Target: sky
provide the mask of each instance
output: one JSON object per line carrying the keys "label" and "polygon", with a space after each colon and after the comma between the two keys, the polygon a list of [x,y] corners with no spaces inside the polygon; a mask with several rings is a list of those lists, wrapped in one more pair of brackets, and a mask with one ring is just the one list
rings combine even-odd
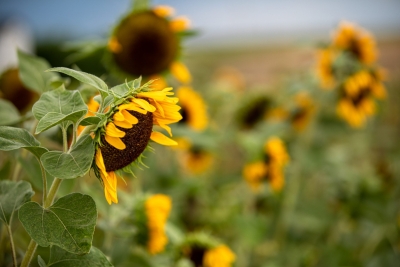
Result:
{"label": "sky", "polygon": [[[342,20],[353,21],[368,29],[375,35],[400,35],[400,0],[275,0],[205,0],[201,1],[187,0],[153,0],[152,4],[163,4],[173,6],[176,11],[176,15],[184,15],[190,19],[193,28],[199,31],[199,35],[191,41],[192,45],[214,45],[232,43],[239,43],[285,39],[290,40],[300,38],[305,35],[316,35],[327,34]],[[27,25],[37,40],[54,38],[71,40],[104,38],[118,19],[129,10],[133,0],[70,0],[66,1],[56,0],[0,0],[0,21],[13,17],[17,17]]]}

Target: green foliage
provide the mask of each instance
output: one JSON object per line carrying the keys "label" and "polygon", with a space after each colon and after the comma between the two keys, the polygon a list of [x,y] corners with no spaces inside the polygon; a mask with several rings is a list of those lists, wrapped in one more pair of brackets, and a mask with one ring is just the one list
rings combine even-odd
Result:
{"label": "green foliage", "polygon": [[79,177],[85,175],[89,170],[92,164],[93,159],[94,155],[94,144],[92,139],[90,135],[86,135],[79,138],[75,145],[71,147],[70,151],[66,152],[56,151],[51,151],[46,153],[42,155],[41,160],[42,164],[46,171],[55,177],[62,179],[71,179]]}
{"label": "green foliage", "polygon": [[84,119],[80,122],[80,125],[85,126],[93,125],[97,125],[101,120],[101,118],[97,117],[88,117]]}
{"label": "green foliage", "polygon": [[33,56],[21,51],[18,51],[19,69],[19,74],[20,78],[24,85],[40,94],[47,91],[54,89],[54,83],[61,81],[61,77],[56,73],[47,73],[44,71],[50,68],[49,63],[44,59]]}
{"label": "green foliage", "polygon": [[25,202],[29,201],[34,194],[31,187],[30,183],[23,181],[18,181],[18,182],[3,180],[5,181],[0,181],[0,209],[1,211],[0,215],[0,219],[7,224],[10,225],[12,216],[14,212],[18,210]]}
{"label": "green foliage", "polygon": [[90,196],[77,193],[73,193],[61,198],[48,208],[46,209],[42,207],[36,202],[29,202],[23,205],[19,211],[19,218],[25,229],[34,241],[38,243],[40,246],[47,247],[51,245],[55,245],[71,253],[79,255],[89,253],[92,245],[92,240],[97,217],[97,212],[95,202]]}
{"label": "green foliage", "polygon": [[0,126],[0,150],[7,151],[15,150],[20,148],[24,148],[33,153],[38,159],[45,153],[49,151],[45,148],[40,146],[40,142],[35,139],[28,131],[24,129],[6,126]]}
{"label": "green foliage", "polygon": [[42,94],[41,98],[33,106],[32,110],[35,117],[39,122],[36,129],[36,134],[46,130],[56,125],[61,124],[64,129],[66,129],[70,122],[76,123],[79,120],[87,113],[87,107],[78,91],[69,91],[65,89],[63,85],[55,90]]}
{"label": "green foliage", "polygon": [[0,125],[11,125],[17,123],[21,118],[19,112],[15,106],[10,102],[6,100],[2,99],[0,99]]}
{"label": "green foliage", "polygon": [[105,255],[98,249],[92,246],[89,253],[84,255],[78,255],[70,253],[56,246],[51,246],[50,257],[48,264],[47,265],[39,255],[38,257],[38,261],[41,267],[109,267],[113,266],[107,259]]}

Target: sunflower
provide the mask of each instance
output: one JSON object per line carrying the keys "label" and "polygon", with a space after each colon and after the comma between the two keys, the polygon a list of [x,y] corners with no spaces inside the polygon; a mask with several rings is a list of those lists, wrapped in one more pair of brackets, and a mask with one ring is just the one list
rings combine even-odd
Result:
{"label": "sunflower", "polygon": [[199,267],[231,267],[237,256],[232,252],[228,246],[222,244],[213,237],[206,233],[202,232],[196,232],[188,234],[181,247],[182,254],[186,257],[190,259],[194,266]]}
{"label": "sunflower", "polygon": [[213,155],[204,145],[194,144],[189,140],[185,138],[180,138],[176,139],[178,145],[175,147],[184,154],[179,154],[180,162],[186,170],[187,169],[190,173],[196,174],[200,174],[208,170],[213,163],[214,159]]}
{"label": "sunflower", "polygon": [[294,128],[298,131],[302,131],[308,124],[315,110],[313,101],[309,95],[305,92],[301,92],[296,95],[295,99],[296,107],[292,112],[290,118],[291,123]]}
{"label": "sunflower", "polygon": [[336,54],[335,50],[330,47],[322,49],[318,49],[317,60],[317,64],[316,69],[317,75],[320,81],[320,84],[323,89],[331,89],[334,87],[335,83],[335,79],[333,67],[333,63],[336,56]]}
{"label": "sunflower", "polygon": [[182,119],[179,123],[185,124],[192,128],[193,130],[200,131],[204,130],[208,124],[208,118],[206,110],[206,106],[204,101],[202,97],[195,91],[190,87],[186,86],[182,86],[177,90],[177,95],[180,100],[181,111]]}
{"label": "sunflower", "polygon": [[283,171],[285,166],[289,160],[289,155],[287,154],[285,146],[282,140],[276,137],[271,137],[265,142],[264,147],[264,161],[259,161],[245,165],[243,171],[243,175],[245,179],[250,186],[252,190],[258,192],[263,181],[268,180],[272,189],[277,192],[281,191],[284,185],[284,176]]}
{"label": "sunflower", "polygon": [[140,159],[143,152],[148,145],[149,139],[163,145],[176,145],[176,142],[159,132],[153,130],[153,124],[165,130],[172,136],[171,128],[168,125],[179,121],[182,117],[179,112],[180,108],[177,104],[179,98],[173,97],[172,87],[157,91],[150,88],[148,83],[140,87],[130,90],[123,98],[118,98],[105,114],[106,120],[102,127],[98,127],[95,133],[96,152],[94,165],[93,165],[96,176],[103,182],[106,200],[109,204],[118,202],[116,186],[117,182],[117,177],[115,172],[122,169],[129,170],[131,164]]}
{"label": "sunflower", "polygon": [[189,19],[182,17],[172,18],[174,11],[171,7],[163,6],[159,6],[152,9],[148,8],[146,9],[134,10],[120,21],[114,30],[108,42],[108,49],[111,55],[111,63],[121,70],[125,73],[135,77],[142,76],[147,79],[156,75],[161,76],[169,71],[180,83],[187,84],[191,82],[191,76],[186,66],[179,60],[181,49],[181,40],[189,25]]}
{"label": "sunflower", "polygon": [[172,203],[171,199],[167,196],[162,194],[157,194],[148,198],[145,202],[145,211],[147,219],[148,236],[147,247],[150,254],[156,254],[163,251],[168,241],[165,231],[165,225],[172,207]]}
{"label": "sunflower", "polygon": [[365,124],[367,117],[371,116],[376,112],[375,99],[381,99],[386,96],[386,92],[379,75],[378,72],[372,73],[365,70],[361,70],[346,79],[340,89],[340,98],[337,107],[337,111],[338,115],[348,122],[352,127],[357,128],[361,127]]}
{"label": "sunflower", "polygon": [[256,95],[258,96],[253,96],[248,99],[238,110],[236,116],[236,120],[240,128],[247,129],[252,129],[258,124],[265,119],[268,114],[272,109],[272,101],[269,96],[260,95]]}
{"label": "sunflower", "polygon": [[19,70],[16,68],[10,68],[4,72],[0,77],[0,98],[6,99],[13,103],[16,108],[20,111],[24,111],[28,110],[31,105],[37,100],[38,96],[36,93],[30,90],[24,86],[19,77]]}
{"label": "sunflower", "polygon": [[348,52],[360,61],[365,64],[369,64],[373,63],[376,59],[377,55],[376,47],[374,38],[365,30],[361,28],[354,24],[347,22],[342,22],[339,26],[338,30],[334,33],[333,42],[334,47]]}

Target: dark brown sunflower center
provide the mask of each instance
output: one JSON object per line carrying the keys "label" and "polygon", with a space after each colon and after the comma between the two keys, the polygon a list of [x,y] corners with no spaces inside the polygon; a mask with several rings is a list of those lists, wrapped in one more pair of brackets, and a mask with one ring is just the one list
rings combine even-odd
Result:
{"label": "dark brown sunflower center", "polygon": [[143,114],[133,111],[128,111],[138,119],[138,123],[134,125],[131,129],[125,129],[120,127],[116,127],[127,134],[121,139],[126,146],[125,150],[120,150],[114,147],[107,143],[103,135],[101,139],[103,145],[104,146],[100,147],[104,161],[105,166],[107,172],[114,171],[121,169],[130,164],[137,159],[146,147],[149,141],[152,130],[153,122],[153,115],[151,112],[147,112],[147,114]]}
{"label": "dark brown sunflower center", "polygon": [[359,93],[355,96],[351,98],[353,105],[356,106],[360,105],[362,101],[370,95],[370,89],[368,88],[362,88]]}
{"label": "dark brown sunflower center", "polygon": [[205,253],[205,249],[196,246],[191,249],[190,259],[195,266],[198,267],[202,266],[203,264],[203,258]]}
{"label": "dark brown sunflower center", "polygon": [[249,129],[253,128],[256,124],[262,120],[264,116],[270,105],[270,101],[269,100],[265,98],[261,98],[252,103],[252,105],[245,110],[242,110],[239,115],[239,122],[243,128]]}
{"label": "dark brown sunflower center", "polygon": [[171,29],[167,20],[156,15],[151,11],[147,11],[139,13],[132,14],[123,20],[115,31],[115,37],[121,46],[122,50],[113,54],[115,60],[120,68],[134,76],[148,76],[157,74],[168,69],[168,68],[175,58],[178,51],[178,40],[176,35]]}
{"label": "dark brown sunflower center", "polygon": [[177,123],[183,124],[185,124],[189,121],[187,108],[183,106],[182,105],[180,110],[181,111],[179,111],[182,117],[182,119]]}

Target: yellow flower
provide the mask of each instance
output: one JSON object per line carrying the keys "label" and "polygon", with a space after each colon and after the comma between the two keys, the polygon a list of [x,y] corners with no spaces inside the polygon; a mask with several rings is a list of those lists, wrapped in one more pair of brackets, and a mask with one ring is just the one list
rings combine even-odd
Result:
{"label": "yellow flower", "polygon": [[347,78],[340,89],[341,91],[340,99],[337,106],[337,111],[338,115],[349,123],[353,128],[359,128],[364,125],[368,117],[373,115],[376,111],[374,98],[383,98],[386,96],[386,92],[382,83],[379,79],[379,75],[365,70],[362,70]]}
{"label": "yellow flower", "polygon": [[251,188],[254,192],[258,192],[263,181],[269,181],[271,188],[276,192],[281,191],[284,185],[284,174],[283,174],[285,165],[289,162],[289,155],[287,154],[285,146],[282,140],[276,137],[271,137],[265,142],[264,147],[264,161],[260,161],[245,165],[243,171],[243,175],[245,179]]}
{"label": "yellow flower", "polygon": [[187,169],[190,173],[196,174],[200,174],[208,170],[213,163],[214,159],[213,155],[204,147],[200,145],[192,144],[192,142],[185,138],[178,138],[176,140],[178,144],[175,148],[183,152],[178,154],[179,156],[180,162],[186,170]]}
{"label": "yellow flower", "polygon": [[101,177],[105,190],[106,199],[109,204],[112,202],[117,203],[116,185],[107,181],[111,179],[116,181],[114,172],[124,168],[139,158],[147,146],[150,139],[153,141],[163,145],[176,145],[175,141],[169,138],[160,132],[153,131],[153,125],[159,126],[167,131],[171,137],[172,133],[169,124],[178,122],[182,117],[179,112],[180,108],[177,104],[179,98],[173,97],[172,88],[166,88],[162,90],[154,90],[150,88],[146,90],[142,90],[133,95],[126,98],[123,103],[111,109],[108,113],[108,122],[104,128],[100,128],[97,132],[99,143],[96,154],[96,165],[98,177]]}
{"label": "yellow flower", "polygon": [[236,117],[237,122],[239,126],[244,129],[253,129],[257,124],[266,119],[272,109],[272,101],[269,96],[261,95],[257,95],[251,97],[238,109]]}
{"label": "yellow flower", "polygon": [[168,241],[165,231],[165,225],[169,215],[172,205],[172,201],[168,196],[160,194],[156,194],[148,198],[145,203],[145,210],[147,219],[148,235],[148,240],[147,245],[148,251],[152,254],[156,254],[163,251]]}
{"label": "yellow flower", "polygon": [[331,89],[334,87],[335,83],[335,79],[333,69],[333,63],[335,56],[335,51],[331,48],[324,48],[326,49],[321,49],[318,51],[317,58],[317,62],[316,71],[322,88],[325,89]]}
{"label": "yellow flower", "polygon": [[363,63],[367,64],[371,64],[376,60],[377,54],[375,42],[373,38],[368,32],[352,23],[346,22],[342,22],[339,26],[339,28],[334,35],[333,39],[333,43],[336,48],[344,50],[349,52],[355,57]]}
{"label": "yellow flower", "polygon": [[114,30],[109,40],[108,45],[109,54],[111,59],[110,64],[126,74],[136,77],[141,75],[146,79],[155,75],[163,75],[169,71],[176,79],[182,83],[189,83],[191,79],[189,71],[179,60],[182,45],[181,44],[182,37],[181,33],[187,30],[189,26],[189,19],[180,17],[176,18],[171,18],[174,12],[173,8],[166,6],[158,6],[152,9],[135,10],[121,20]]}
{"label": "yellow flower", "polygon": [[311,98],[308,94],[304,92],[300,92],[295,96],[296,107],[294,111],[291,115],[291,116],[290,120],[293,126],[297,131],[301,131],[306,127],[314,113],[314,104]]}
{"label": "yellow flower", "polygon": [[227,246],[223,245],[220,245],[215,248],[206,251],[203,258],[203,263],[204,267],[228,267],[232,266],[233,262],[234,262],[236,257],[235,255]]}
{"label": "yellow flower", "polygon": [[205,102],[199,94],[191,88],[186,86],[178,88],[177,95],[180,101],[182,119],[180,122],[186,124],[196,131],[200,131],[205,129],[208,124],[208,119]]}

